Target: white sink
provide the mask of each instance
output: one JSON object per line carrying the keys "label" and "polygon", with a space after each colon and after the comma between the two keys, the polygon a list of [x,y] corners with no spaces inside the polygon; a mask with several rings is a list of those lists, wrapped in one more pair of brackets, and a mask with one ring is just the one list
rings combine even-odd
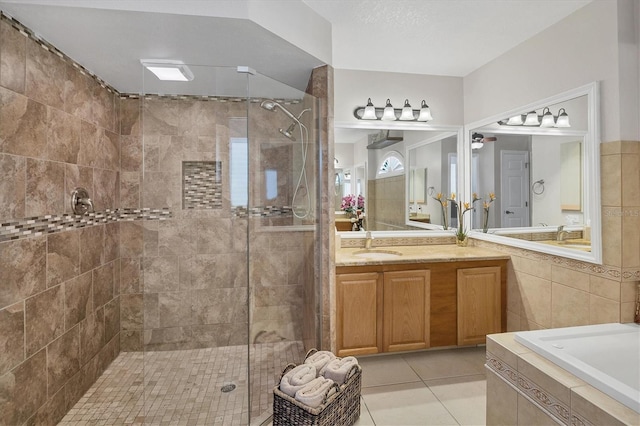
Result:
{"label": "white sink", "polygon": [[390,259],[402,256],[401,252],[390,250],[386,250],[374,249],[372,250],[362,250],[354,252],[354,256],[359,257],[370,259]]}

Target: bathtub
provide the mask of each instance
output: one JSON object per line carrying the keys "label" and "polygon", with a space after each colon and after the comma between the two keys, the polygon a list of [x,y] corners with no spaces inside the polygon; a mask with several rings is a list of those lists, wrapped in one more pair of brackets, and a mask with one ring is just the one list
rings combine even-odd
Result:
{"label": "bathtub", "polygon": [[584,381],[640,414],[640,324],[604,324],[522,332],[515,333],[515,340],[537,353],[572,373]]}

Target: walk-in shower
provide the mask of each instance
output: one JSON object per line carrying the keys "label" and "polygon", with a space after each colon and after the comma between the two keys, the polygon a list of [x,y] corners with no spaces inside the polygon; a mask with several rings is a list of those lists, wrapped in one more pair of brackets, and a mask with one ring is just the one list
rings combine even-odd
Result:
{"label": "walk-in shower", "polygon": [[[235,425],[260,425],[269,418],[272,408],[273,389],[287,363],[301,363],[307,350],[318,345],[320,313],[318,272],[319,230],[316,204],[319,162],[316,98],[260,75],[241,73],[234,68],[190,66],[196,78],[186,83],[161,82],[144,70],[145,95],[121,98],[122,120],[130,134],[123,135],[122,204],[143,210],[160,209],[164,214],[163,220],[122,222],[120,229],[121,325],[120,355],[62,423],[71,425],[75,419],[114,419],[120,423]],[[131,188],[140,188],[137,197],[131,196]]]}

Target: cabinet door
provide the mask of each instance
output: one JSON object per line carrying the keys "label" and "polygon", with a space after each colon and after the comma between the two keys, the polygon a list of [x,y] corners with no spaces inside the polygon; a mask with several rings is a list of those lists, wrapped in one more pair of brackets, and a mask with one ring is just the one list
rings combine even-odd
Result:
{"label": "cabinet door", "polygon": [[457,301],[458,345],[482,344],[486,342],[486,335],[501,332],[501,286],[500,267],[461,268],[457,272]]}
{"label": "cabinet door", "polygon": [[383,286],[382,274],[375,272],[369,273],[340,274],[336,276],[336,306],[337,310],[336,317],[336,332],[337,356],[343,356],[381,353],[382,349],[382,296]]}
{"label": "cabinet door", "polygon": [[430,290],[430,271],[426,270],[384,272],[384,314],[383,348],[385,352],[414,350],[428,348],[430,332],[429,323],[430,304],[429,300]]}

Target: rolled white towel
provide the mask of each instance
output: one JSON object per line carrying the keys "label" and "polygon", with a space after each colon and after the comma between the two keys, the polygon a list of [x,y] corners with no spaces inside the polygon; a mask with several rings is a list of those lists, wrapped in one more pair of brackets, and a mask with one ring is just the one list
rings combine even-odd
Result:
{"label": "rolled white towel", "polygon": [[318,377],[320,375],[319,373],[328,363],[337,358],[332,352],[328,351],[318,351],[309,356],[305,361],[305,364],[309,364],[314,365],[318,373]]}
{"label": "rolled white towel", "polygon": [[317,374],[315,367],[310,364],[302,364],[287,372],[281,379],[279,387],[282,392],[292,397],[294,397],[297,391],[316,378]]}
{"label": "rolled white towel", "polygon": [[331,379],[327,379],[322,377],[318,377],[305,385],[295,393],[295,399],[303,404],[313,408],[316,408],[320,406],[335,388],[334,383]]}
{"label": "rolled white towel", "polygon": [[347,375],[353,366],[358,364],[357,359],[351,356],[341,358],[337,358],[331,361],[320,371],[319,375],[332,380],[339,385],[341,385],[345,383]]}

